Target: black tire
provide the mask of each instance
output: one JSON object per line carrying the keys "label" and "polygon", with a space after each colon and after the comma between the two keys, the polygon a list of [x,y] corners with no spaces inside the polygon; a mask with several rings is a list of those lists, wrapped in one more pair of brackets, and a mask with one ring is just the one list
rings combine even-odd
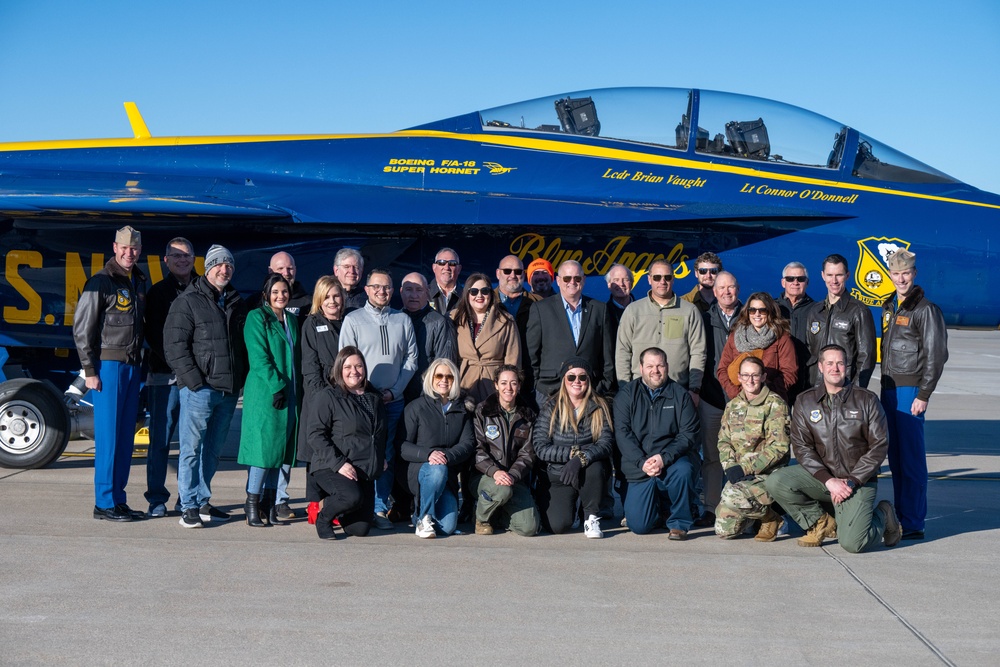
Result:
{"label": "black tire", "polygon": [[68,442],[70,419],[67,408],[55,390],[41,381],[28,379],[18,379],[0,383],[0,466],[26,469],[43,467],[51,463],[61,456]]}

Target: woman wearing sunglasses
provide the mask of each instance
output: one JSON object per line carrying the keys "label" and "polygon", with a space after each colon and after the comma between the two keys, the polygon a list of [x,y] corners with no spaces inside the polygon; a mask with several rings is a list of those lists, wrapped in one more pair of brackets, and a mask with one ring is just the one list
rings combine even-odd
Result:
{"label": "woman wearing sunglasses", "polygon": [[761,359],[765,367],[766,385],[787,401],[789,389],[793,388],[797,381],[798,366],[794,345],[790,333],[788,320],[782,317],[774,299],[766,292],[758,292],[751,295],[737,318],[722,353],[716,374],[729,399],[733,399],[741,390],[739,375],[740,364],[748,355]]}
{"label": "woman wearing sunglasses", "polygon": [[402,459],[409,463],[407,470],[408,485],[414,496],[416,536],[422,538],[434,538],[438,532],[448,536],[455,532],[458,521],[458,473],[471,458],[475,445],[471,411],[461,399],[457,380],[458,368],[451,360],[439,358],[432,361],[423,378],[423,394],[406,406],[404,414],[404,438],[400,451]]}
{"label": "woman wearing sunglasses", "polygon": [[323,389],[313,391],[303,415],[303,430],[306,434],[309,478],[307,486],[324,504],[315,521],[317,534],[320,539],[336,539],[332,521],[337,519],[347,535],[366,536],[374,520],[375,494],[374,480],[383,472],[387,427],[387,412],[381,393],[370,384],[364,356],[356,346],[346,346],[337,353]]}
{"label": "woman wearing sunglasses", "polygon": [[521,354],[520,336],[514,320],[501,305],[496,303],[496,297],[489,279],[484,273],[474,273],[466,282],[461,302],[452,314],[457,330],[458,351],[461,362],[460,385],[477,405],[495,392],[494,379],[497,369],[504,364],[519,365]]}
{"label": "woman wearing sunglasses", "polygon": [[610,412],[606,402],[593,391],[592,368],[587,361],[573,356],[562,365],[559,391],[541,406],[534,428],[533,441],[536,456],[543,464],[537,487],[536,496],[544,524],[552,533],[561,534],[570,529],[577,514],[577,500],[582,504],[585,536],[589,538],[603,538],[599,521],[600,503],[605,494],[613,439]]}

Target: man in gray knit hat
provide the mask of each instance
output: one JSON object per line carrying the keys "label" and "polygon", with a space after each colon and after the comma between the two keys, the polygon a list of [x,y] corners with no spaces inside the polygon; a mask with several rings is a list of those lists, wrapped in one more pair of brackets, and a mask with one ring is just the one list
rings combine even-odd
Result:
{"label": "man in gray knit hat", "polygon": [[180,385],[180,451],[178,463],[178,491],[182,512],[180,526],[187,528],[199,528],[207,521],[228,521],[230,515],[210,505],[212,479],[217,468],[220,452],[228,433],[239,395],[249,369],[243,334],[247,311],[244,301],[231,285],[235,264],[233,256],[224,246],[212,245],[205,257],[205,274],[193,282],[171,305],[164,331],[164,354]]}

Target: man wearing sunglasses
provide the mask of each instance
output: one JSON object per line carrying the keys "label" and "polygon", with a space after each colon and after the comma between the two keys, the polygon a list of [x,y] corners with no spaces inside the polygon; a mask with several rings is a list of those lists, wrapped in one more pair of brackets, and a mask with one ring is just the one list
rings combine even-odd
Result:
{"label": "man wearing sunglasses", "polygon": [[848,261],[842,255],[833,254],[825,258],[822,267],[822,276],[828,290],[827,298],[810,306],[807,317],[808,334],[810,385],[817,385],[821,379],[818,367],[819,351],[828,345],[836,344],[847,351],[848,379],[862,388],[867,388],[876,363],[876,341],[874,323],[869,308],[849,294],[846,286],[849,273]]}
{"label": "man wearing sunglasses", "polygon": [[669,367],[669,377],[691,392],[696,407],[704,374],[706,351],[706,335],[701,313],[696,306],[682,299],[673,292],[674,273],[672,263],[662,259],[651,263],[647,277],[650,289],[646,297],[636,300],[625,309],[618,330],[615,365],[619,385],[640,377],[640,352],[651,347],[658,347],[666,353]]}
{"label": "man wearing sunglasses", "polygon": [[528,291],[525,286],[525,274],[522,261],[515,255],[507,255],[500,262],[496,272],[498,286],[495,291],[495,298],[507,311],[514,318],[520,336],[522,353],[521,368],[526,370],[525,387],[531,387],[533,383],[528,366],[526,353],[527,345],[526,333],[530,312],[535,302],[543,300],[541,296]]}
{"label": "man wearing sunglasses", "polygon": [[683,295],[683,299],[695,305],[701,313],[706,313],[715,301],[714,288],[717,276],[723,269],[722,261],[715,253],[705,252],[698,256],[695,262],[695,275],[697,283],[688,294]]}
{"label": "man wearing sunglasses", "polygon": [[789,405],[793,405],[798,394],[811,386],[809,379],[808,314],[814,299],[806,293],[809,281],[808,272],[804,264],[794,261],[787,264],[782,271],[781,283],[783,290],[780,295],[774,296],[783,317],[789,320],[798,366],[798,384],[788,390]]}
{"label": "man wearing sunglasses", "polygon": [[566,260],[558,268],[559,293],[542,300],[532,307],[527,330],[527,355],[535,382],[535,389],[540,401],[559,389],[561,379],[559,371],[566,359],[576,356],[585,359],[593,370],[595,391],[602,395],[610,391],[614,382],[614,350],[606,304],[583,295],[585,280],[582,267],[577,261]]}
{"label": "man wearing sunglasses", "polygon": [[429,294],[431,307],[444,316],[459,306],[461,295],[458,286],[458,280],[462,267],[457,252],[450,248],[442,248],[436,253],[432,268],[435,279]]}

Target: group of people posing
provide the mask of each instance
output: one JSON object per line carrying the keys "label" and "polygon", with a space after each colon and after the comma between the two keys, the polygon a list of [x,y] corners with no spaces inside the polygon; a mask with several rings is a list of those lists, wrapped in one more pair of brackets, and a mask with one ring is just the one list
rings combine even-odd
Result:
{"label": "group of people posing", "polygon": [[[875,366],[875,328],[868,308],[846,293],[847,260],[832,254],[821,265],[828,296],[816,302],[807,295],[808,270],[796,261],[785,266],[778,298],[760,291],[741,302],[738,283],[716,254],[704,253],[693,263],[698,284],[685,296],[673,293],[674,267],[662,258],[649,265],[646,295],[633,297],[634,276],[625,265],[613,265],[605,276],[611,297],[604,303],[583,295],[586,278],[579,262],[534,260],[526,269],[517,255],[502,257],[493,277],[473,272],[459,288],[462,265],[455,250],[443,248],[433,257],[431,282],[418,271],[403,277],[398,294],[388,269],[365,270],[361,253],[345,247],[309,295],[297,279],[295,261],[287,252],[272,256],[261,292],[246,302],[231,285],[236,261],[225,247],[214,245],[206,252],[204,276],[193,271],[194,248],[185,238],[170,240],[165,258],[168,274],[147,292],[136,262],[141,234],[128,226],[115,236],[115,257],[89,281],[77,307],[74,332],[88,387],[98,392],[95,402],[95,518],[125,522],[145,517],[125,502],[143,340],[148,344],[150,435],[146,494],[150,517],[167,515],[167,455],[173,433],[179,434],[178,499],[181,526],[193,529],[231,516],[211,503],[211,483],[241,391],[244,400],[238,461],[248,467],[245,519],[254,528],[282,523],[295,516],[286,491],[295,461],[305,463],[307,511],[320,539],[394,529],[394,522],[410,522],[421,539],[452,534],[467,520],[479,535],[507,529],[522,535],[568,532],[578,523],[588,538],[602,538],[602,521],[613,519],[617,491],[628,529],[642,535],[664,526],[669,540],[684,540],[693,526],[711,527],[726,540],[754,532],[758,541],[773,541],[789,517],[807,532],[798,544],[814,547],[835,536],[849,552],[923,537],[927,493],[922,417],[948,355],[942,314],[914,283],[915,255],[902,248],[887,259],[895,291],[882,306],[882,401],[866,389]],[[877,500],[877,475],[888,452],[896,504]]]}

